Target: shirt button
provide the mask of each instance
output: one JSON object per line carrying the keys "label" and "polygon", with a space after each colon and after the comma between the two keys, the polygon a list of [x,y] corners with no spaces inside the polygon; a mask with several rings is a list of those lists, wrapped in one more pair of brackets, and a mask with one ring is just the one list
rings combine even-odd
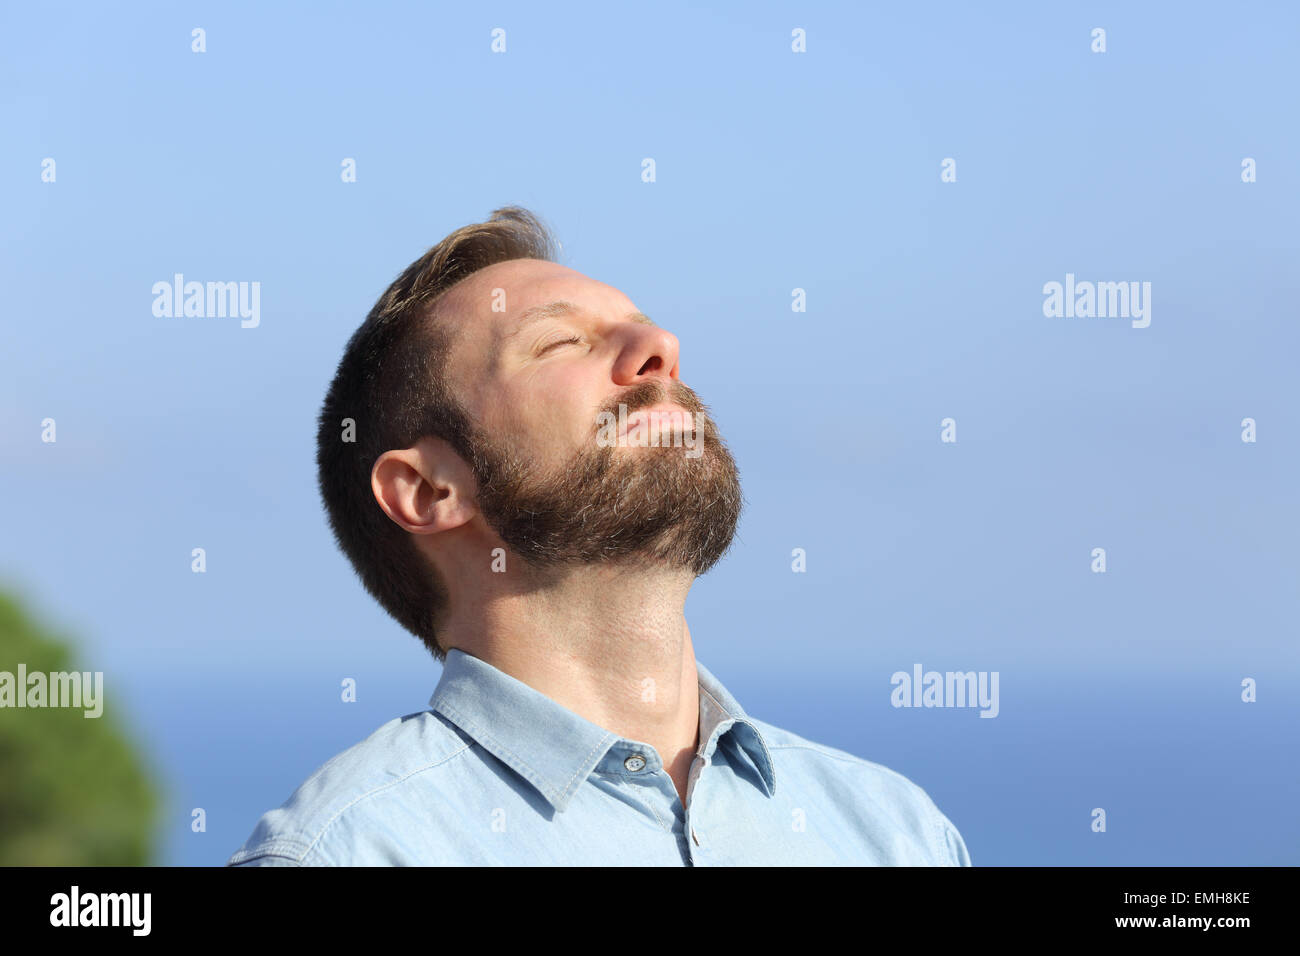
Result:
{"label": "shirt button", "polygon": [[633,754],[625,759],[624,765],[627,770],[633,772],[638,772],[646,766],[646,760],[641,754]]}

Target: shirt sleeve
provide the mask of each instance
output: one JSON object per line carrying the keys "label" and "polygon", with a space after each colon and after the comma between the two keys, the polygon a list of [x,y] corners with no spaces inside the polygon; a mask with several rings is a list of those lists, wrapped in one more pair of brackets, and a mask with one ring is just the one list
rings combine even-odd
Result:
{"label": "shirt sleeve", "polygon": [[939,812],[939,819],[944,842],[944,849],[947,854],[949,861],[948,865],[969,867],[973,865],[969,852],[962,837],[957,829],[947,817]]}
{"label": "shirt sleeve", "polygon": [[226,863],[227,867],[268,867],[272,866],[293,867],[302,866],[299,862],[287,857],[270,854],[266,854],[236,863]]}

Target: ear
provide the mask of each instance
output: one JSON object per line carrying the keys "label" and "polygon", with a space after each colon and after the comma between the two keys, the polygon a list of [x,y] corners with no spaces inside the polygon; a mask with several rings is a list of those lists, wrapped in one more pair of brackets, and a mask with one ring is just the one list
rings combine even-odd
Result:
{"label": "ear", "polygon": [[408,448],[383,452],[376,461],[371,474],[372,490],[380,506],[391,519],[407,531],[417,534],[433,534],[458,528],[471,520],[477,512],[475,497],[476,486],[471,469],[447,442],[427,436]]}

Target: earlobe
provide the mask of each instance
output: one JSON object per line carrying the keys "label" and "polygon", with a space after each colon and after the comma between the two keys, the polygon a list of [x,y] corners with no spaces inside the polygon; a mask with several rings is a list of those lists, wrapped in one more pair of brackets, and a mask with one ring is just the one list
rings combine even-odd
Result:
{"label": "earlobe", "polygon": [[431,534],[461,526],[472,518],[474,511],[465,484],[470,472],[460,457],[446,443],[436,439],[424,439],[409,448],[384,452],[376,461],[371,474],[372,490],[379,505],[392,520],[409,532],[417,534]]}

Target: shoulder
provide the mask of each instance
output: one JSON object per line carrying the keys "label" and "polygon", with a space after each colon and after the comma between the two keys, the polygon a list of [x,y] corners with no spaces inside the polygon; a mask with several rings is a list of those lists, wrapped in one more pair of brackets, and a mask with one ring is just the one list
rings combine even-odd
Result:
{"label": "shoulder", "polygon": [[249,839],[226,861],[228,866],[251,865],[310,866],[347,864],[331,852],[331,835],[366,818],[390,812],[395,802],[400,804],[412,788],[434,787],[439,771],[450,766],[472,745],[431,710],[403,716],[383,724],[364,740],[341,752],[314,771],[279,808],[269,810],[259,819]]}
{"label": "shoulder", "polygon": [[845,811],[854,811],[868,818],[871,825],[908,836],[921,845],[940,865],[971,866],[971,860],[963,839],[955,826],[939,808],[924,789],[897,771],[842,750],[817,743],[769,723],[747,717],[759,730],[775,764],[778,793],[783,780],[811,780],[832,799],[839,798],[846,804]]}

